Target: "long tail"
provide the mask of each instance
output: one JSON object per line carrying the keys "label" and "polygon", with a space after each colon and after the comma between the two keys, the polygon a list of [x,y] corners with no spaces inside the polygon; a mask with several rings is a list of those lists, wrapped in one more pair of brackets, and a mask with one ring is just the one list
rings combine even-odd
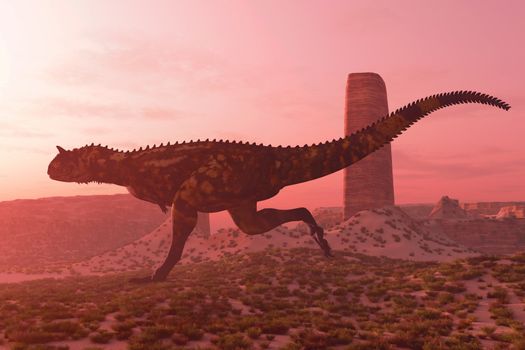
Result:
{"label": "long tail", "polygon": [[506,110],[510,110],[510,105],[492,96],[473,91],[455,91],[457,92],[442,93],[424,98],[403,107],[368,126],[346,137],[328,142],[307,146],[291,148],[283,148],[279,159],[282,164],[279,170],[280,176],[283,181],[284,186],[303,182],[322,177],[347,167],[372,153],[391,141],[418,120],[435,111],[455,104],[476,103],[491,105]]}

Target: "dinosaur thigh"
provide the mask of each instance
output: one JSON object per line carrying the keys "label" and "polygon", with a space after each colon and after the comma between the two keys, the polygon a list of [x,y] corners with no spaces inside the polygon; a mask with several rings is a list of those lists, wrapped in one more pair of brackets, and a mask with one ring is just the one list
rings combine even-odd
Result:
{"label": "dinosaur thigh", "polygon": [[305,208],[297,208],[284,210],[268,208],[257,210],[256,202],[249,202],[228,210],[233,220],[242,231],[248,234],[260,234],[268,231],[282,224],[295,221],[302,221],[313,227],[318,227],[317,223],[309,211]]}

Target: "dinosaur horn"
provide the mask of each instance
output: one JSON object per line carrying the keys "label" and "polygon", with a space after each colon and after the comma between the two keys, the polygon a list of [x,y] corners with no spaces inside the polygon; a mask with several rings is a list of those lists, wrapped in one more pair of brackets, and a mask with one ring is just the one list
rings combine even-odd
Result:
{"label": "dinosaur horn", "polygon": [[58,149],[59,153],[66,153],[67,151],[63,148],[62,147],[57,145],[56,148]]}

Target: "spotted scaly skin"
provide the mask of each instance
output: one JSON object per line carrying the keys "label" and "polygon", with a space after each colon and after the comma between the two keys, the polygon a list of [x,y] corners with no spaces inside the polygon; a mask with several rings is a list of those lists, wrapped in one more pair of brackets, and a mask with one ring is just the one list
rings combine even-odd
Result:
{"label": "spotted scaly skin", "polygon": [[168,206],[172,207],[173,236],[171,246],[165,261],[151,276],[134,280],[138,282],[162,281],[180,259],[187,239],[196,224],[198,212],[215,212],[228,210],[237,226],[244,232],[251,235],[264,233],[282,224],[293,221],[303,221],[309,226],[313,238],[323,250],[326,256],[330,256],[330,248],[322,231],[307,208],[298,208],[286,210],[270,209],[257,210],[257,202],[273,197],[284,187],[322,177],[340,170],[358,161],[390,142],[416,121],[436,110],[455,104],[470,103],[481,103],[507,110],[511,107],[495,97],[471,91],[460,91],[431,96],[412,103],[349,136],[328,142],[311,145],[288,147],[209,140],[156,146],[130,151],[115,150],[100,146],[91,145],[68,151],[57,145],[59,153],[49,165],[48,174],[54,180],[79,183],[100,182],[124,186],[137,198],[157,204],[166,213]]}

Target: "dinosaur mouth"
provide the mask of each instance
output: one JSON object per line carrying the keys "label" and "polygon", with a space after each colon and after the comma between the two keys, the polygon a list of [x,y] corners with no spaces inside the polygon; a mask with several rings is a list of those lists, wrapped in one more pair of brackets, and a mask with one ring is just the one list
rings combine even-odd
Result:
{"label": "dinosaur mouth", "polygon": [[93,183],[102,184],[103,182],[97,180],[87,179],[81,177],[74,180],[73,181],[78,183],[79,184],[86,184]]}
{"label": "dinosaur mouth", "polygon": [[103,182],[96,180],[90,178],[85,176],[80,176],[74,177],[70,175],[66,174],[57,174],[52,172],[48,172],[49,177],[54,180],[65,182],[74,182],[80,184],[84,184],[95,183],[102,184]]}
{"label": "dinosaur mouth", "polygon": [[99,181],[93,180],[89,181],[75,181],[79,184],[86,184],[93,183],[102,184],[104,183]]}

